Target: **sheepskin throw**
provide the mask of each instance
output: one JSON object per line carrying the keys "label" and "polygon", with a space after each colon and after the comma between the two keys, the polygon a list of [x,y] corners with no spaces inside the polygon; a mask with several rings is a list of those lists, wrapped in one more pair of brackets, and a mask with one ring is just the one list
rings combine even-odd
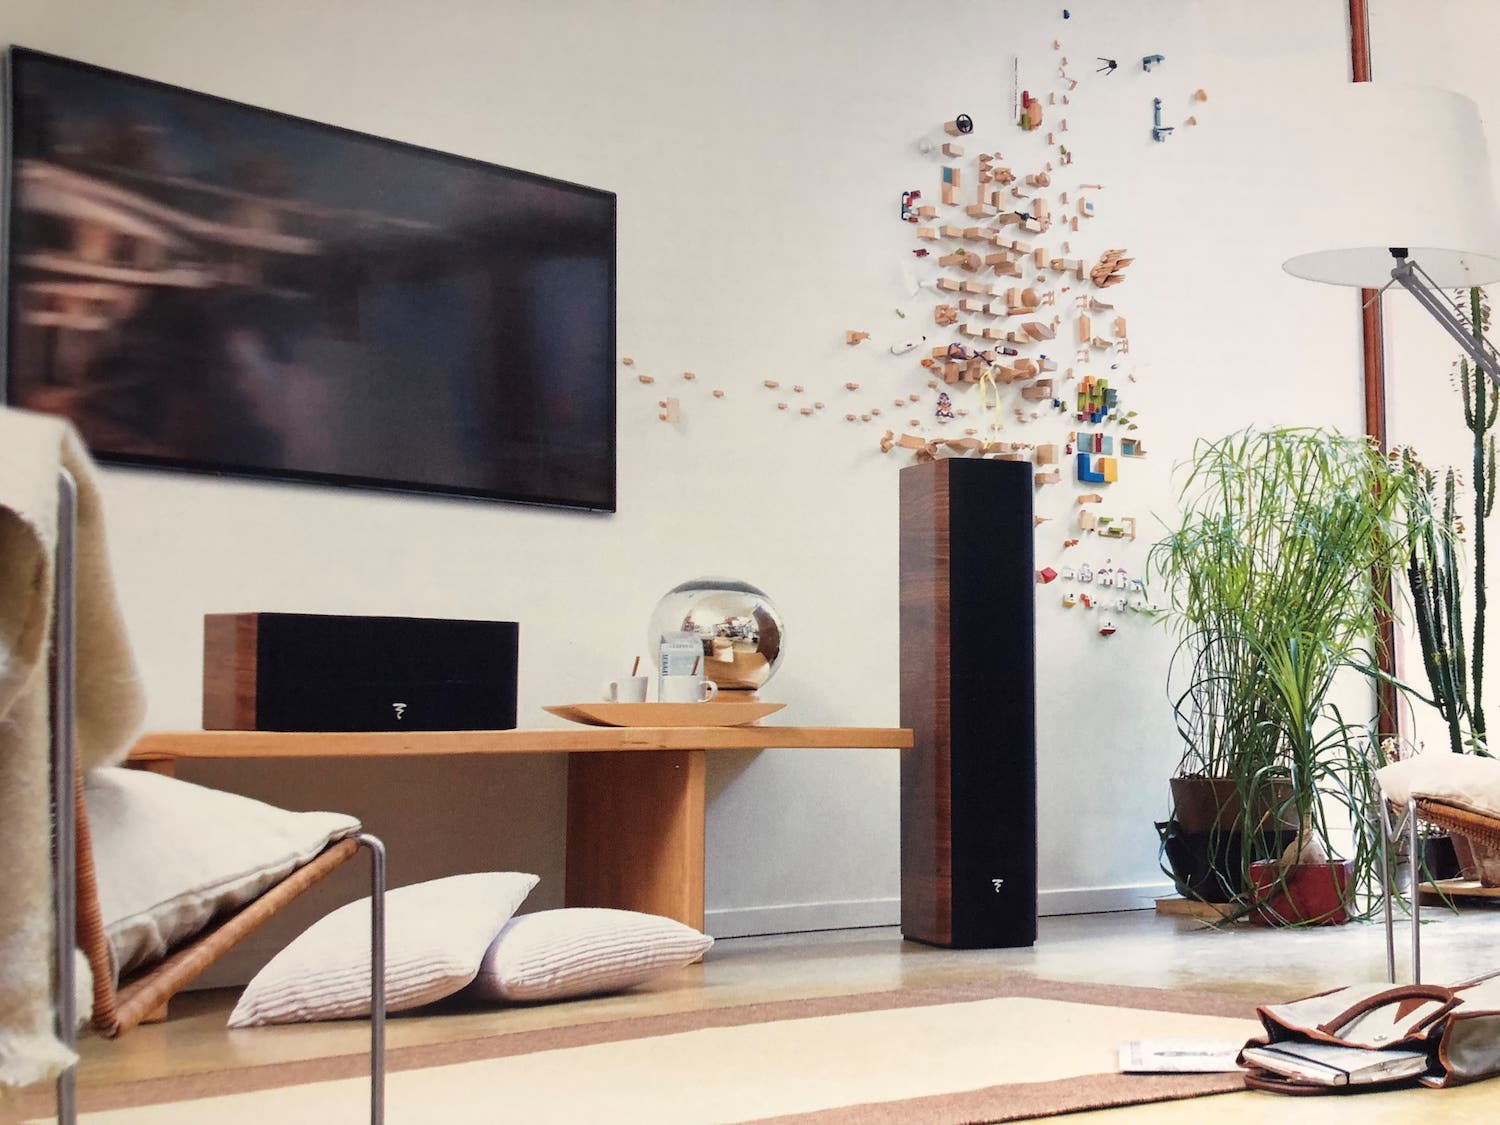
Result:
{"label": "sheepskin throw", "polygon": [[110,578],[99,497],[91,461],[70,424],[49,416],[0,408],[0,873],[0,1060],[0,1087],[28,1085],[54,1076],[73,1059],[54,1034],[51,998],[52,900],[50,849],[50,654],[60,470],[66,468],[77,482],[76,591],[76,748],[84,770],[123,759],[144,715],[144,698]]}

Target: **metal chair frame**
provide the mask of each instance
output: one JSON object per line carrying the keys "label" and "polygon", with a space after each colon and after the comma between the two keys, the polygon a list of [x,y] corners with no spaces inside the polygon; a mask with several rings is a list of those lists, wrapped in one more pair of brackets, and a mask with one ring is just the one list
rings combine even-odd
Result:
{"label": "metal chair frame", "polygon": [[[59,475],[57,540],[54,563],[53,647],[51,685],[51,769],[54,942],[52,994],[56,1036],[70,1051],[76,1048],[78,1026],[74,953],[77,943],[77,823],[74,800],[75,771],[76,591],[77,484],[65,469]],[[384,989],[386,854],[381,840],[365,832],[353,837],[371,856],[371,914],[370,1125],[384,1124],[385,1092],[385,1034],[386,1010]],[[76,1064],[67,1066],[55,1079],[57,1125],[77,1125]]]}
{"label": "metal chair frame", "polygon": [[1416,884],[1419,859],[1418,816],[1415,797],[1409,799],[1399,822],[1393,824],[1391,814],[1392,804],[1381,795],[1379,799],[1383,876],[1383,898],[1388,982],[1395,984],[1395,944],[1393,906],[1394,865],[1392,861],[1393,843],[1403,831],[1407,836],[1413,867],[1413,883],[1411,899],[1411,932],[1410,951],[1412,984],[1421,984],[1420,891]]}

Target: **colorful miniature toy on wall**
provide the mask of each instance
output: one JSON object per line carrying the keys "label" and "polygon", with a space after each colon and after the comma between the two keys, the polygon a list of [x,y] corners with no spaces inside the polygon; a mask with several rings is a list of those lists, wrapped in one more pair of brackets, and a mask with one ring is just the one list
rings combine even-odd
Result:
{"label": "colorful miniature toy on wall", "polygon": [[1029,92],[1023,90],[1021,94],[1021,111],[1018,123],[1023,130],[1030,131],[1034,130],[1040,126],[1043,120],[1043,107],[1040,99],[1031,96]]}
{"label": "colorful miniature toy on wall", "polygon": [[[943,204],[951,206],[958,202],[957,192],[961,184],[961,171],[957,167],[945,165],[942,169],[941,196]],[[944,228],[943,233],[946,237],[948,234],[948,228]]]}

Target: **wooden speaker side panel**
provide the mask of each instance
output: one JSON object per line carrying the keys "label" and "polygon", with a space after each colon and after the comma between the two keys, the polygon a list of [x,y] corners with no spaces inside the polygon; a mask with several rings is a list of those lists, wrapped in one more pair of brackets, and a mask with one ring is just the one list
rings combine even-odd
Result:
{"label": "wooden speaker side panel", "polygon": [[259,621],[257,613],[241,614],[207,614],[204,619],[203,723],[204,729],[247,730],[257,729],[256,687]]}
{"label": "wooden speaker side panel", "polygon": [[906,938],[942,945],[952,944],[952,811],[950,785],[950,694],[949,485],[948,462],[938,461],[904,468],[900,474],[899,587],[900,641],[900,723],[914,731],[914,747],[901,752],[901,929]]}

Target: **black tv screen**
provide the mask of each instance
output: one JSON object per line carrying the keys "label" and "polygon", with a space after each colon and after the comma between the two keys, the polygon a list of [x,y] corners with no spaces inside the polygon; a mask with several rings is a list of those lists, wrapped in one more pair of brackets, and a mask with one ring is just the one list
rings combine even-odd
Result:
{"label": "black tv screen", "polygon": [[615,507],[615,195],[607,192],[280,114],[22,48],[9,51],[6,402],[70,417],[101,461],[261,477],[338,483],[613,511]]}

